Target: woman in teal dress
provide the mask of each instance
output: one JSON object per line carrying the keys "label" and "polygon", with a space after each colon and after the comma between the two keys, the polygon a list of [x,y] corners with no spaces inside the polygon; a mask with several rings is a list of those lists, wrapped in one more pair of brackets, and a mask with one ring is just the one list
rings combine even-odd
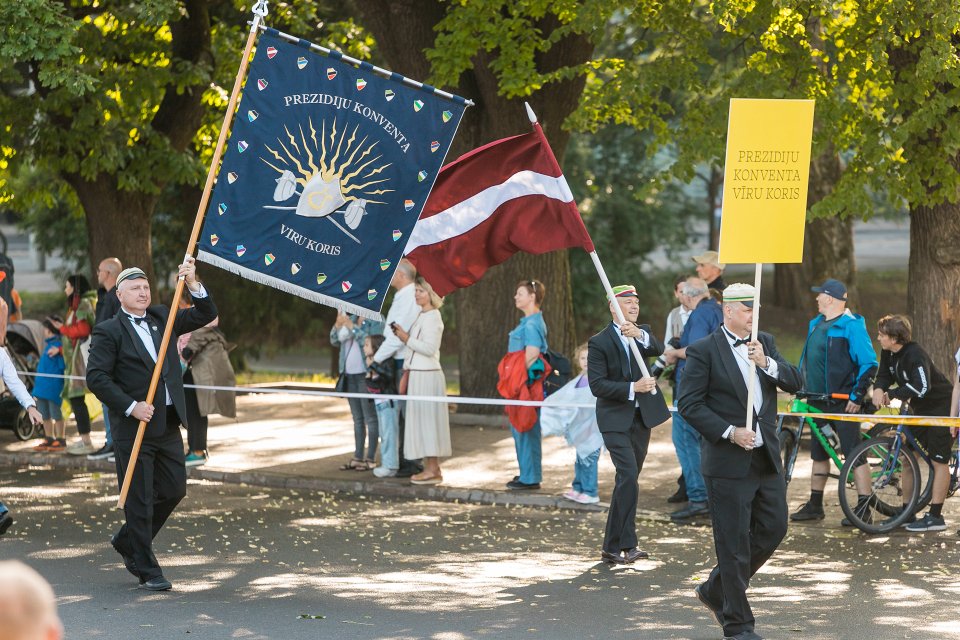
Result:
{"label": "woman in teal dress", "polygon": [[[517,327],[509,333],[508,352],[524,351],[527,369],[548,349],[546,338],[547,329],[540,309],[545,295],[545,286],[539,280],[519,281],[514,297],[515,307],[524,314]],[[519,475],[506,484],[510,490],[532,490],[539,489],[542,478],[541,465],[541,430],[539,421],[529,430],[521,432],[511,425],[519,468]]]}

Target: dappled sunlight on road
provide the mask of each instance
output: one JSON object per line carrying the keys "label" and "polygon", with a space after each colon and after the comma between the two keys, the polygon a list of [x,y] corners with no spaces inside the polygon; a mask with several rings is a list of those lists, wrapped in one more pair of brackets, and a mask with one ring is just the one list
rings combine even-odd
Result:
{"label": "dappled sunlight on road", "polygon": [[511,604],[518,601],[514,591],[537,583],[572,579],[591,569],[597,563],[571,558],[565,555],[547,553],[518,557],[514,554],[474,554],[468,559],[461,558],[424,564],[423,558],[404,557],[405,564],[416,565],[416,569],[378,573],[314,576],[291,574],[275,575],[250,582],[258,597],[278,597],[296,587],[308,587],[343,598],[358,598],[398,610],[455,611],[465,608],[481,608]]}

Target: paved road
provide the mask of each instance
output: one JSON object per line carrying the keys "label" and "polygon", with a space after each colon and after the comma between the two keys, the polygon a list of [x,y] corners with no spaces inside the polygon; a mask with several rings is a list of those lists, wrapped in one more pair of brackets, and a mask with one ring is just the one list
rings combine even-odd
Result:
{"label": "paved road", "polygon": [[[107,476],[37,468],[0,471],[0,495],[17,509],[17,524],[0,542],[0,558],[23,558],[53,583],[69,638],[313,639],[462,640],[477,638],[675,638],[714,639],[723,634],[691,594],[711,562],[711,530],[707,527],[680,527],[660,521],[641,520],[640,533],[653,558],[629,568],[609,569],[595,561],[604,514],[395,500],[294,492],[192,481],[187,500],[158,539],[157,552],[176,590],[158,595],[139,590],[106,541],[119,519],[113,510],[115,481]],[[960,546],[954,532],[924,537],[904,534],[870,539],[839,529],[794,527],[772,562],[754,581],[752,592],[761,631],[771,638],[859,639],[960,637],[960,617],[955,602],[960,586],[957,570]]]}

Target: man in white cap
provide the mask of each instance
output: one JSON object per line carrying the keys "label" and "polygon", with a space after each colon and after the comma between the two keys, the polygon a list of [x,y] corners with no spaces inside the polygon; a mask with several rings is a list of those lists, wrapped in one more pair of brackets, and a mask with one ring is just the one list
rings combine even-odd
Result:
{"label": "man in white cap", "polygon": [[192,295],[194,306],[177,312],[172,335],[162,359],[162,371],[153,404],[145,403],[169,310],[163,305],[151,306],[150,286],[144,271],[135,267],[123,270],[116,280],[121,309],[113,318],[95,325],[88,364],[87,385],[100,401],[107,406],[114,442],[118,480],[121,484],[130,462],[134,442],[141,420],[147,424],[124,509],[126,522],[110,541],[122,558],[126,569],[139,578],[141,587],[153,591],[169,590],[172,585],[164,576],[152,549],[153,540],[186,492],[186,473],[183,441],[179,426],[186,424],[186,403],[176,340],[178,335],[201,328],[217,317],[217,310],[205,289],[196,279],[195,261],[191,256],[178,269]]}
{"label": "man in white cap", "polygon": [[[751,341],[755,287],[737,283],[724,288],[723,324],[717,331],[687,347],[685,370],[677,406],[682,417],[703,436],[702,469],[707,489],[718,562],[707,580],[695,589],[697,597],[713,612],[727,639],[756,640],[755,621],[745,593],[751,577],[772,555],[787,531],[786,490],[776,431],[777,387],[791,393],[803,388],[803,379],[798,369],[779,356],[772,335],[761,333]],[[754,429],[746,429],[748,383],[754,386],[753,404]],[[750,374],[750,362],[756,366],[756,374]]]}
{"label": "man in white cap", "polygon": [[710,250],[691,258],[696,264],[695,269],[699,277],[704,280],[709,288],[722,294],[726,286],[723,280],[722,274],[726,265],[719,262],[719,252]]}

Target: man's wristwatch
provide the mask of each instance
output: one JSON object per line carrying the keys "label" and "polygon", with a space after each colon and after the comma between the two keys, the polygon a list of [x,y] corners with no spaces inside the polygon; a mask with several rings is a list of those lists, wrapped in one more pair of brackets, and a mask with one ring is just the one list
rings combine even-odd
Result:
{"label": "man's wristwatch", "polygon": [[731,429],[729,434],[728,439],[732,444],[736,444],[735,441],[735,432],[736,428],[732,429]]}

